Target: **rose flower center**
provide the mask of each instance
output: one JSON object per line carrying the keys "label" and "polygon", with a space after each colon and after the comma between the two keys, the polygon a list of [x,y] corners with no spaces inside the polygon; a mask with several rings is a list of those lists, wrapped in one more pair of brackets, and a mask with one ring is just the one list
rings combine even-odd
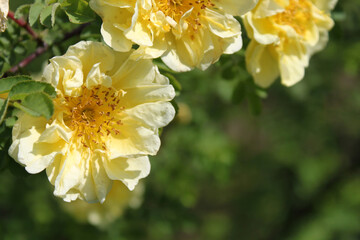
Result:
{"label": "rose flower center", "polygon": [[186,20],[190,27],[196,30],[201,26],[200,19],[201,15],[203,15],[204,10],[208,7],[212,7],[215,5],[209,0],[155,0],[156,6],[158,11],[162,11],[166,16],[171,17],[175,22],[179,23],[182,16],[188,11],[192,9],[191,14]]}
{"label": "rose flower center", "polygon": [[120,131],[119,128],[122,124],[121,120],[118,118],[118,114],[125,108],[120,105],[121,98],[123,97],[123,91],[118,91],[113,88],[109,88],[99,85],[89,89],[82,85],[82,94],[76,97],[66,96],[65,97],[56,99],[57,106],[63,108],[64,114],[63,116],[64,122],[69,128],[75,132],[74,134],[83,146],[87,148],[101,148],[106,151],[106,147],[103,138],[111,134],[119,135]]}
{"label": "rose flower center", "polygon": [[292,27],[299,35],[305,35],[305,33],[307,29],[307,27],[312,20],[311,8],[311,4],[306,0],[290,0],[290,4],[286,7],[285,11],[275,15],[274,17],[277,24],[284,25],[288,25]]}

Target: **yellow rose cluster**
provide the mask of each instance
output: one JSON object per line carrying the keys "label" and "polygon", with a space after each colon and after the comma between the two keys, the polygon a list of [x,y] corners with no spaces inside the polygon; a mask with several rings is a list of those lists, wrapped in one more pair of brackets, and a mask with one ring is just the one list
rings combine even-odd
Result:
{"label": "yellow rose cluster", "polygon": [[280,75],[282,83],[287,86],[292,86],[304,77],[304,68],[308,66],[311,55],[316,52],[324,48],[328,39],[328,32],[334,24],[329,12],[335,5],[336,1],[332,0],[261,0],[254,9],[243,17],[246,28],[251,41],[246,52],[246,58],[247,68],[257,84],[263,87],[268,87]]}
{"label": "yellow rose cluster", "polygon": [[[332,0],[115,0],[90,0],[90,6],[103,20],[101,31],[105,44],[96,42],[82,41],[70,47],[64,55],[52,58],[43,73],[42,80],[53,85],[56,89],[57,96],[54,100],[55,111],[51,119],[37,118],[22,113],[13,129],[13,142],[8,153],[30,173],[39,173],[45,169],[49,180],[55,187],[54,194],[68,202],[80,199],[89,202],[104,202],[112,186],[124,193],[133,190],[140,180],[148,175],[150,171],[149,155],[156,155],[160,146],[159,129],[167,125],[175,117],[175,110],[170,102],[175,96],[175,91],[166,77],[161,74],[151,59],[160,58],[172,70],[181,72],[197,68],[204,70],[217,61],[222,54],[233,54],[242,48],[241,26],[235,16],[242,17],[249,37],[251,41],[246,50],[246,60],[247,68],[257,84],[266,88],[280,76],[283,84],[287,86],[293,85],[304,77],[304,68],[308,66],[311,55],[325,47],[328,36],[328,32],[334,24],[329,14],[336,1]],[[0,0],[1,13],[0,18],[2,24],[6,15],[3,10],[3,0]]]}
{"label": "yellow rose cluster", "polygon": [[155,155],[159,149],[160,143],[158,129],[165,126],[174,118],[175,110],[169,101],[174,98],[175,92],[168,79],[159,73],[157,67],[153,65],[152,61],[144,59],[135,61],[128,58],[133,51],[124,53],[116,52],[104,44],[95,42],[80,42],[70,47],[64,56],[55,57],[50,60],[50,64],[45,68],[42,81],[50,83],[56,88],[57,96],[54,101],[55,112],[50,120],[32,117],[26,114],[22,114],[13,128],[13,142],[8,153],[17,161],[24,166],[29,173],[38,173],[45,169],[50,182],[55,186],[54,195],[63,198],[66,202],[81,199],[91,202],[104,202],[114,180],[120,181],[132,191],[139,180],[149,175],[150,167],[148,155]]}

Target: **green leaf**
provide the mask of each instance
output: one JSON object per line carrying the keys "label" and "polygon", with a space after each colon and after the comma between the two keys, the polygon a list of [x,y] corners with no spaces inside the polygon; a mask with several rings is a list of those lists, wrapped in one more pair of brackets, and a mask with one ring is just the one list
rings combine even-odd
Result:
{"label": "green leaf", "polygon": [[48,119],[50,119],[54,111],[54,106],[52,100],[47,94],[41,92],[39,93],[32,93],[26,96],[24,99],[21,103],[15,102],[14,105],[16,107],[31,115],[36,117],[43,116]]}
{"label": "green leaf", "polygon": [[60,3],[62,7],[68,16],[71,23],[80,24],[92,21],[95,19],[95,14],[89,6],[88,2],[85,0],[62,0]]}
{"label": "green leaf", "polygon": [[48,27],[52,26],[51,19],[52,10],[52,6],[50,6],[52,5],[48,6],[42,9],[40,16],[40,23],[45,26]]}
{"label": "green leaf", "polygon": [[51,27],[49,26],[53,27],[55,23],[55,17],[57,8],[61,5],[59,3],[55,3],[55,4],[50,5],[44,8],[41,13],[40,16],[40,23],[44,25],[44,26]]}
{"label": "green leaf", "polygon": [[0,80],[0,94],[3,93],[9,92],[13,86],[21,82],[32,80],[30,76],[29,76],[17,75],[19,76],[14,76],[1,79]]}
{"label": "green leaf", "polygon": [[36,3],[35,3],[30,6],[29,15],[29,22],[30,26],[33,26],[35,22],[36,22],[40,15],[42,11],[45,6],[43,3],[38,2]]}
{"label": "green leaf", "polygon": [[18,19],[23,17],[24,16],[28,16],[26,15],[30,12],[29,11],[31,4],[26,4],[19,6],[16,10],[14,16],[14,17]]}
{"label": "green leaf", "polygon": [[2,124],[5,118],[7,112],[9,101],[8,97],[6,100],[1,99],[2,101],[2,103],[0,103],[0,125]]}
{"label": "green leaf", "polygon": [[169,78],[170,83],[172,84],[176,92],[180,92],[182,89],[182,87],[180,83],[173,75],[169,73],[165,73],[164,75]]}
{"label": "green leaf", "polygon": [[51,84],[43,82],[35,81],[29,81],[25,82],[21,82],[13,86],[10,92],[9,93],[9,98],[12,100],[22,100],[28,96],[29,94],[38,93],[46,93],[50,97],[54,98],[56,95],[55,89],[54,88]]}
{"label": "green leaf", "polygon": [[13,127],[15,124],[17,120],[18,119],[14,116],[10,117],[9,117],[5,119],[5,123],[6,127]]}
{"label": "green leaf", "polygon": [[54,26],[55,22],[56,11],[57,9],[60,5],[59,3],[56,3],[52,5],[51,21],[52,26]]}
{"label": "green leaf", "polygon": [[176,72],[172,70],[168,67],[162,62],[157,61],[155,60],[154,62],[157,66],[161,72],[167,72],[176,74],[178,72]]}
{"label": "green leaf", "polygon": [[240,81],[235,88],[233,92],[232,98],[232,102],[235,104],[239,104],[240,103],[244,100],[246,92],[246,85],[244,81]]}

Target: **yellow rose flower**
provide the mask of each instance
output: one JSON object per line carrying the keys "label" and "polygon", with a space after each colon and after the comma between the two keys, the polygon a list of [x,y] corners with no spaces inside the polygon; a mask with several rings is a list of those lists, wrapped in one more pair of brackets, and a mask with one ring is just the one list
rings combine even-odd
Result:
{"label": "yellow rose flower", "polygon": [[305,69],[308,65],[311,55],[325,47],[328,39],[328,32],[334,25],[333,21],[330,17],[330,11],[334,6],[337,1],[331,0],[260,0],[257,6],[250,12],[244,16],[244,21],[249,37],[252,39],[246,51],[246,58],[247,68],[257,84],[263,87],[268,87],[280,75],[282,83],[287,86],[293,85],[303,78]]}
{"label": "yellow rose flower", "polygon": [[103,202],[110,189],[113,180],[120,180],[132,191],[140,179],[146,177],[150,170],[150,163],[147,155],[155,155],[160,147],[160,140],[158,134],[158,128],[164,127],[174,118],[175,110],[169,101],[174,98],[175,92],[167,78],[160,74],[156,66],[149,60],[134,60],[128,59],[132,52],[124,53],[116,52],[103,44],[95,42],[80,42],[69,48],[65,55],[52,58],[49,65],[45,68],[42,80],[50,83],[56,88],[57,96],[54,101],[55,111],[53,117],[49,120],[42,118],[35,118],[25,114],[21,115],[13,128],[13,142],[8,153],[18,162],[23,165],[29,173],[38,173],[45,169],[50,182],[55,186],[54,195],[62,198],[66,201],[72,201],[79,198],[91,202]]}
{"label": "yellow rose flower", "polygon": [[9,1],[7,0],[0,0],[0,32],[4,32],[7,26],[7,17],[9,9]]}
{"label": "yellow rose flower", "polygon": [[195,67],[205,69],[218,60],[222,53],[231,54],[241,49],[242,44],[240,23],[232,16],[239,16],[252,9],[256,4],[257,0],[139,0],[123,0],[119,1],[109,0],[90,0],[90,5],[95,12],[100,15],[103,21],[101,32],[105,42],[117,51],[127,51],[135,44],[140,45],[133,57],[157,58],[161,57],[165,64],[175,71],[188,71]]}
{"label": "yellow rose flower", "polygon": [[91,224],[100,228],[105,228],[114,221],[121,216],[128,207],[133,208],[139,207],[142,202],[142,198],[144,190],[144,186],[140,183],[133,191],[129,191],[123,183],[119,181],[114,181],[112,188],[107,197],[104,203],[89,203],[79,200],[70,203],[62,202],[61,205],[66,212],[67,212],[80,222],[88,222]]}

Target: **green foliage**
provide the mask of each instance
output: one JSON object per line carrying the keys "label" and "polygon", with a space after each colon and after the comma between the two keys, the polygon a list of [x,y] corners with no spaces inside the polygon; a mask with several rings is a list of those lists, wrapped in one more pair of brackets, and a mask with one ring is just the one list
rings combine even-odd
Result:
{"label": "green foliage", "polygon": [[22,99],[21,103],[15,102],[14,101],[14,106],[33,116],[38,117],[43,116],[48,119],[51,118],[52,115],[54,111],[54,108],[52,100],[46,93],[42,92],[37,92],[39,93],[32,93],[26,94],[26,96]]}
{"label": "green foliage", "polygon": [[69,18],[70,22],[77,24],[80,24],[92,21],[95,19],[95,13],[91,10],[89,6],[88,1],[84,0],[61,0],[60,3],[62,8],[65,11]]}
{"label": "green foliage", "polygon": [[5,118],[5,117],[9,102],[13,104],[16,107],[31,115],[36,117],[43,116],[48,119],[52,116],[54,109],[52,100],[56,95],[54,87],[50,84],[43,82],[34,81],[28,76],[14,76],[12,77],[4,78],[0,80],[0,93],[8,93],[7,99],[3,103],[0,114],[0,125]]}
{"label": "green foliage", "polygon": [[45,5],[43,3],[39,2],[36,2],[30,6],[29,13],[29,22],[30,26],[34,25],[35,23],[38,19],[43,10],[44,8],[45,10]]}
{"label": "green foliage", "polygon": [[20,75],[16,76],[5,78],[0,79],[0,93],[6,93],[10,91],[14,86],[21,82],[30,81],[31,79],[31,77],[27,76],[23,76]]}

